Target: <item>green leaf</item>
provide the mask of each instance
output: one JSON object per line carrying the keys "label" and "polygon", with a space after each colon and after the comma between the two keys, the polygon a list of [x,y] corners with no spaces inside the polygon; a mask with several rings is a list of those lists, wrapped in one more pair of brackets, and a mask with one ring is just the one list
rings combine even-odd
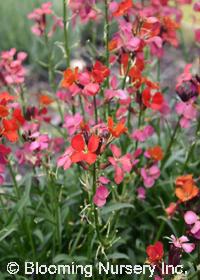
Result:
{"label": "green leaf", "polygon": [[106,206],[101,210],[101,214],[103,215],[110,214],[108,213],[116,211],[126,208],[130,208],[134,209],[134,206],[132,204],[124,203],[114,203],[116,204],[111,204],[107,206]]}
{"label": "green leaf", "polygon": [[0,243],[2,241],[11,234],[15,231],[16,231],[16,227],[13,225],[9,226],[11,227],[4,228],[4,229],[0,231]]}
{"label": "green leaf", "polygon": [[108,255],[109,260],[110,259],[115,259],[113,260],[120,259],[124,259],[129,260],[129,259],[128,255],[121,253],[117,253],[119,252]]}

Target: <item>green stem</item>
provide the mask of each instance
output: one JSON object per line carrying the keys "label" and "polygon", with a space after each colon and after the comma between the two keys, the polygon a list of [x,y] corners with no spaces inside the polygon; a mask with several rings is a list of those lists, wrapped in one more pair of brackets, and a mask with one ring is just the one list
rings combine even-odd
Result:
{"label": "green stem", "polygon": [[184,173],[184,172],[187,167],[191,157],[192,156],[197,143],[197,138],[200,131],[200,120],[199,120],[196,130],[195,136],[195,140],[190,147],[190,148],[188,152],[187,157],[184,164],[182,169],[182,173]]}
{"label": "green stem", "polygon": [[180,118],[179,118],[175,127],[174,131],[172,135],[169,143],[166,150],[165,155],[162,161],[160,170],[162,170],[164,167],[168,158],[169,158],[171,151],[171,149],[175,141],[176,136],[180,126]]}
{"label": "green stem", "polygon": [[[106,56],[106,65],[109,69],[109,35],[110,31],[109,22],[108,3],[108,0],[104,0],[105,12],[105,40]],[[107,111],[109,117],[110,114],[110,103],[108,101]],[[106,82],[106,88],[109,88],[109,77],[107,77]]]}
{"label": "green stem", "polygon": [[93,99],[94,108],[95,114],[95,124],[98,124],[98,114],[96,100],[96,96],[94,96]]}
{"label": "green stem", "polygon": [[[103,247],[105,246],[105,242],[104,239],[102,239],[100,231],[99,221],[97,208],[96,207],[92,201],[93,206],[94,216],[95,228],[97,236],[99,241]],[[93,172],[93,186],[92,188],[93,194],[92,198],[95,195],[96,191],[96,166],[94,163]]]}
{"label": "green stem", "polygon": [[[46,32],[45,33],[44,37],[45,41],[45,44],[47,48],[48,52],[48,70],[49,82],[54,92],[56,92],[57,86],[56,88],[55,79],[55,75],[52,59],[52,53],[50,48],[48,36]],[[62,122],[64,122],[64,118],[62,110],[58,99],[56,99],[56,101],[58,109]]]}
{"label": "green stem", "polygon": [[20,86],[20,91],[21,89],[20,94],[21,102],[23,115],[25,116],[26,110],[25,103],[26,105],[25,100],[24,91],[23,86]]}
{"label": "green stem", "polygon": [[15,173],[13,169],[12,165],[8,160],[8,168],[10,172],[11,177],[15,188],[16,196],[19,201],[20,198],[20,193],[18,183],[17,184]]}
{"label": "green stem", "polygon": [[64,32],[64,41],[66,57],[66,64],[67,68],[70,67],[70,52],[68,36],[68,13],[67,4],[67,0],[63,0],[63,16]]}

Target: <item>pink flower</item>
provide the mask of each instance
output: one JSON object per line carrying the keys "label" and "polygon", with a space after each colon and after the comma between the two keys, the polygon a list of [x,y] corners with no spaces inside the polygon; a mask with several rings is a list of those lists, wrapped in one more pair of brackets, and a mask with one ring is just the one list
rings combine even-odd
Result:
{"label": "pink flower", "polygon": [[36,137],[36,140],[31,143],[30,146],[30,150],[32,151],[39,150],[39,151],[47,149],[49,144],[49,136],[47,134],[43,134],[39,135],[40,134],[36,132],[36,133],[31,136],[32,138]]}
{"label": "pink flower", "polygon": [[113,166],[115,170],[115,174],[114,179],[116,183],[116,184],[120,184],[123,180],[125,171],[126,172],[130,172],[132,168],[131,159],[130,154],[125,155],[121,157],[121,150],[114,144],[110,146],[114,157],[109,157],[108,159],[109,161]]}
{"label": "pink flower", "polygon": [[193,7],[194,11],[199,12],[200,12],[200,1],[196,1],[198,2],[195,2]]}
{"label": "pink flower", "polygon": [[97,17],[97,11],[94,6],[96,1],[94,0],[70,0],[69,3],[69,7],[71,8],[73,15],[74,20],[74,24],[77,17],[81,17],[80,18],[83,23],[87,23],[90,20],[95,20]]}
{"label": "pink flower", "polygon": [[5,165],[1,164],[0,165],[0,184],[1,186],[4,182],[4,180],[5,174],[4,176],[5,172]]}
{"label": "pink flower", "polygon": [[94,204],[99,207],[103,207],[105,205],[107,197],[109,196],[109,192],[107,188],[106,187],[102,185],[103,186],[99,186],[96,191],[95,195],[93,199]]}
{"label": "pink flower", "polygon": [[36,23],[35,24],[31,29],[34,34],[38,36],[43,36],[45,32],[46,26],[46,15],[50,15],[53,14],[53,11],[51,10],[52,4],[51,2],[45,2],[47,3],[43,3],[40,8],[35,9],[34,11],[29,14],[28,15],[28,19],[32,20]]}
{"label": "pink flower", "polygon": [[195,38],[196,42],[200,43],[200,28],[196,29],[195,30]]}
{"label": "pink flower", "polygon": [[140,186],[137,190],[137,198],[140,200],[145,200],[146,196],[146,192],[145,188],[141,187]]}
{"label": "pink flower", "polygon": [[57,162],[57,166],[59,167],[63,167],[65,171],[66,170],[69,169],[71,166],[72,165],[71,156],[74,151],[72,147],[68,147],[65,151],[63,155],[58,158]]}
{"label": "pink flower", "polygon": [[141,175],[143,179],[144,184],[146,188],[150,188],[155,184],[155,180],[159,178],[160,176],[160,171],[157,165],[154,165],[149,168],[142,168],[141,171]]}
{"label": "pink flower", "polygon": [[187,128],[191,125],[190,124],[191,121],[196,119],[197,115],[197,110],[194,106],[192,99],[191,102],[181,102],[177,103],[175,108],[178,115],[182,116],[181,121],[180,119],[180,124],[182,128]]}
{"label": "pink flower", "polygon": [[195,248],[195,244],[193,243],[189,243],[189,239],[185,236],[181,236],[180,238],[177,238],[173,235],[171,235],[171,243],[173,243],[173,245],[177,248],[179,248],[183,250],[187,253],[191,253]]}
{"label": "pink flower", "polygon": [[22,64],[28,55],[24,52],[19,52],[16,56],[16,50],[17,49],[13,48],[8,51],[2,51],[0,55],[0,86],[15,85],[23,84],[26,72],[26,71]]}
{"label": "pink flower", "polygon": [[103,176],[100,176],[99,178],[99,182],[104,185],[106,185],[111,181],[109,179]]}
{"label": "pink flower", "polygon": [[154,128],[152,126],[148,125],[144,127],[145,128],[135,130],[132,134],[133,135],[131,135],[133,139],[137,141],[142,142],[146,141],[148,138],[152,136],[154,132]]}
{"label": "pink flower", "polygon": [[86,96],[95,96],[98,92],[100,88],[98,84],[96,83],[90,83],[88,84],[84,87],[83,92]]}
{"label": "pink flower", "polygon": [[184,72],[180,75],[178,76],[177,81],[176,89],[180,87],[181,86],[183,82],[190,81],[192,79],[192,75],[190,71],[192,67],[192,64],[187,64],[184,69]]}
{"label": "pink flower", "polygon": [[83,117],[79,114],[81,113],[77,113],[74,115],[67,115],[65,116],[65,120],[64,120],[65,122],[63,126],[64,127],[66,128],[70,136],[74,134],[78,129],[79,128],[82,121],[83,121]]}
{"label": "pink flower", "polygon": [[190,225],[191,227],[190,231],[193,236],[197,239],[199,240],[200,238],[200,220],[198,216],[197,216],[195,212],[191,211],[187,211],[184,216],[184,221],[185,219],[186,224]]}

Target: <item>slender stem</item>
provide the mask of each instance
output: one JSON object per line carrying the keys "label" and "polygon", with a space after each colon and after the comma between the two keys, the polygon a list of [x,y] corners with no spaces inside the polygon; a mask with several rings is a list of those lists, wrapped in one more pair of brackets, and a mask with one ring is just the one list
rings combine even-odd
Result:
{"label": "slender stem", "polygon": [[79,94],[79,100],[82,113],[84,119],[85,121],[85,112],[83,104],[82,98]]}
{"label": "slender stem", "polygon": [[171,151],[171,149],[175,141],[176,136],[180,126],[180,118],[179,118],[175,127],[174,131],[172,135],[169,143],[166,150],[165,155],[162,161],[160,170],[162,170],[164,167],[168,158],[169,158]]}
{"label": "slender stem", "polygon": [[8,160],[8,168],[10,172],[11,177],[15,188],[16,196],[18,200],[20,199],[20,195],[19,188],[18,184],[16,180],[15,173],[13,169],[12,165]]}
{"label": "slender stem", "polygon": [[[48,52],[48,70],[49,80],[51,87],[52,88],[54,92],[56,92],[55,75],[54,68],[52,60],[52,55],[49,43],[49,41],[47,33],[45,32],[44,38],[45,40],[45,44],[47,48]],[[56,99],[56,101],[58,109],[62,122],[64,122],[64,118],[62,110],[58,99]]]}
{"label": "slender stem", "polygon": [[24,117],[26,112],[25,101],[24,90],[23,86],[20,86],[20,94],[22,109],[22,110]]}
{"label": "slender stem", "polygon": [[160,73],[161,67],[160,69],[161,65],[161,61],[159,57],[158,59],[157,64],[157,80],[160,84]]}
{"label": "slender stem", "polygon": [[66,64],[67,68],[70,67],[70,50],[69,46],[68,31],[68,15],[67,0],[63,0],[63,16],[64,32],[64,41],[66,57]]}
{"label": "slender stem", "polygon": [[[200,265],[200,242],[198,242],[197,248],[198,250],[197,261],[197,265],[198,267]],[[200,272],[199,268],[197,267],[198,275],[197,273],[198,279],[199,280],[200,280]]]}
{"label": "slender stem", "polygon": [[[108,4],[108,0],[104,0],[105,12],[105,40],[106,56],[106,65],[109,69],[109,34],[110,30],[108,29],[110,29],[109,25],[109,21]],[[108,101],[107,110],[107,114],[110,115],[110,104]],[[106,87],[109,88],[109,77],[107,77],[106,82]]]}
{"label": "slender stem", "polygon": [[[102,239],[100,231],[99,222],[98,216],[98,212],[96,207],[92,201],[93,205],[94,217],[95,226],[95,228],[97,235],[98,239],[100,242],[102,246],[105,246],[106,245],[104,239]],[[93,196],[95,195],[96,191],[96,166],[94,163],[93,172],[93,186],[92,190],[93,192]]]}
{"label": "slender stem", "polygon": [[[105,2],[105,39],[106,55],[106,64],[108,68],[109,66],[109,33],[110,32],[109,28],[110,30],[109,25],[109,21],[108,6],[108,0],[104,0]],[[109,78],[107,78],[107,82],[109,82]]]}
{"label": "slender stem", "polygon": [[187,167],[191,157],[192,156],[197,143],[197,138],[200,131],[200,118],[196,129],[195,137],[196,135],[195,140],[190,147],[189,151],[188,152],[187,156],[182,169],[182,173],[184,172]]}
{"label": "slender stem", "polygon": [[94,96],[93,99],[94,108],[95,114],[95,124],[98,124],[98,114],[96,100],[96,96]]}

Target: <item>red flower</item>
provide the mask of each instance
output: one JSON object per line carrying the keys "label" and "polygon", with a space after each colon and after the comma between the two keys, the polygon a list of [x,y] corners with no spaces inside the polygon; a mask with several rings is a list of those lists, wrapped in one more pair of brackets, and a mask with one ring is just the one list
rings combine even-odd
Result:
{"label": "red flower", "polygon": [[74,150],[74,152],[71,157],[71,161],[74,163],[84,161],[90,165],[94,163],[95,162],[97,158],[97,154],[95,153],[97,150],[98,149],[100,140],[98,136],[96,135],[92,135],[89,139],[89,140],[87,145],[82,134],[78,134],[72,138],[71,145]]}
{"label": "red flower", "polygon": [[104,65],[99,61],[96,61],[96,62],[93,68],[92,73],[93,78],[95,81],[96,82],[100,84],[101,83],[105,80],[104,79],[108,77],[110,73],[110,70]]}
{"label": "red flower", "polygon": [[146,252],[148,256],[148,260],[151,264],[152,263],[158,262],[162,260],[164,254],[163,245],[160,241],[157,241],[154,245],[150,245],[147,247]]}
{"label": "red flower", "polygon": [[152,94],[149,88],[146,88],[142,93],[142,99],[143,103],[145,106],[154,110],[160,110],[163,104],[164,100],[164,99],[161,93],[159,92],[154,93]]}
{"label": "red flower", "polygon": [[21,125],[23,125],[25,121],[23,115],[22,117],[21,109],[18,109],[18,108],[13,111],[13,115],[11,119],[3,119],[2,122],[3,127],[2,130],[2,135],[8,139],[8,140],[12,142],[16,142],[18,139],[18,129],[19,129]]}
{"label": "red flower", "polygon": [[132,8],[133,4],[132,0],[125,0],[123,1],[119,4],[118,9],[113,13],[113,17],[114,16],[116,17],[121,16],[128,12],[129,9]]}

